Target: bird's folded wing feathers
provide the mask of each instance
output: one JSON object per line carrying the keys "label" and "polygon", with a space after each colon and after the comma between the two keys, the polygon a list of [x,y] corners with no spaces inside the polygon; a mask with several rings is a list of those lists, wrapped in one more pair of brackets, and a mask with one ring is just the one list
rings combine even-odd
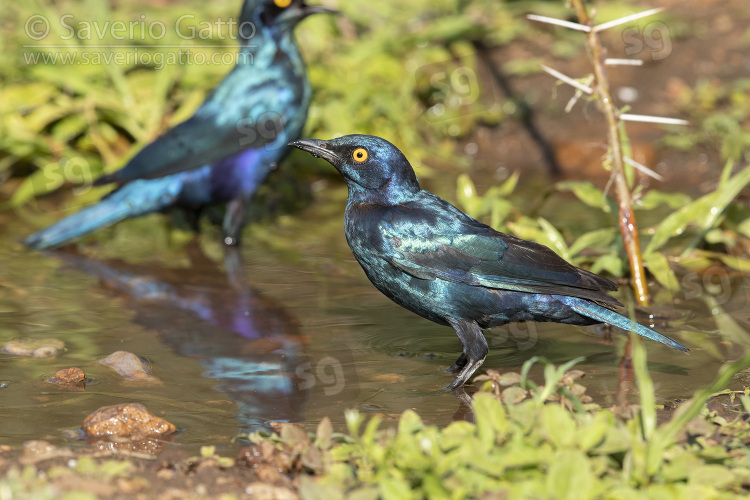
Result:
{"label": "bird's folded wing feathers", "polygon": [[617,290],[616,284],[604,278],[571,265],[547,247],[499,232],[471,218],[451,207],[459,213],[459,217],[437,217],[432,213],[420,223],[419,216],[412,211],[405,218],[394,214],[383,219],[379,226],[387,250],[386,257],[392,264],[411,276],[430,280],[437,279],[484,287],[528,292],[571,295],[585,298],[609,305],[618,305],[617,301],[604,292]]}
{"label": "bird's folded wing feathers", "polygon": [[[280,92],[276,83],[270,81],[249,90],[252,94],[239,102],[227,104],[210,98],[201,106],[191,118],[168,130],[134,156],[124,168],[96,180],[96,186],[114,182],[124,183],[137,179],[147,179],[161,177],[209,165],[247,149],[263,147],[273,140],[278,132],[283,134],[286,116],[278,110],[291,109],[292,92]],[[268,107],[268,103],[273,103],[273,108]]]}

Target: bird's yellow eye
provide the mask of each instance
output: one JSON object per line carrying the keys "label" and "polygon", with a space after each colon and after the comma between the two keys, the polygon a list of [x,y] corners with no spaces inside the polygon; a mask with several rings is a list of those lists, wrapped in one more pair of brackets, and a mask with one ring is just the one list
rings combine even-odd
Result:
{"label": "bird's yellow eye", "polygon": [[368,158],[368,152],[363,148],[358,148],[353,152],[352,156],[354,160],[360,163],[365,162]]}
{"label": "bird's yellow eye", "polygon": [[280,8],[285,8],[289,6],[291,4],[291,0],[274,0],[275,5]]}

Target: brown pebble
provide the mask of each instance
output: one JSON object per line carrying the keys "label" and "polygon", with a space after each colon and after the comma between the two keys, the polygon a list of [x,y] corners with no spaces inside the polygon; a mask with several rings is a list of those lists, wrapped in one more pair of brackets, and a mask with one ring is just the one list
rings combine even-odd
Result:
{"label": "brown pebble", "polygon": [[175,471],[167,469],[162,469],[158,471],[157,471],[156,475],[159,479],[164,480],[169,480],[173,479],[175,475]]}
{"label": "brown pebble", "polygon": [[79,368],[74,367],[66,369],[62,369],[55,373],[53,377],[46,380],[46,382],[54,384],[66,389],[74,391],[82,391],[85,387],[86,377],[84,372]]}
{"label": "brown pebble", "polygon": [[88,436],[97,437],[116,436],[134,439],[141,439],[146,436],[165,436],[176,432],[176,426],[162,418],[150,414],[144,405],[136,403],[129,403],[103,407],[90,414],[84,421],[83,428]]}
{"label": "brown pebble", "polygon": [[255,469],[259,480],[265,483],[277,483],[283,481],[283,477],[277,468],[269,464],[261,464]]}
{"label": "brown pebble", "polygon": [[255,500],[296,500],[300,497],[295,492],[288,488],[275,486],[263,483],[264,482],[255,482],[249,484],[246,489],[246,492]]}

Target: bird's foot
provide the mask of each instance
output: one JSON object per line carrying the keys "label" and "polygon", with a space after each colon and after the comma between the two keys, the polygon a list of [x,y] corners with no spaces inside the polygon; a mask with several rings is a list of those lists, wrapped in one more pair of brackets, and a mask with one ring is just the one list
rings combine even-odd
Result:
{"label": "bird's foot", "polygon": [[453,391],[463,386],[473,374],[483,363],[486,358],[482,358],[477,360],[472,360],[468,359],[465,365],[461,370],[457,376],[450,385],[444,389]]}
{"label": "bird's foot", "polygon": [[447,373],[457,373],[464,368],[467,362],[467,357],[465,353],[462,353],[456,361],[448,368],[444,371]]}
{"label": "bird's foot", "polygon": [[236,246],[240,244],[240,237],[245,221],[245,216],[249,199],[241,197],[232,200],[228,203],[222,226],[224,237],[224,244],[228,246]]}

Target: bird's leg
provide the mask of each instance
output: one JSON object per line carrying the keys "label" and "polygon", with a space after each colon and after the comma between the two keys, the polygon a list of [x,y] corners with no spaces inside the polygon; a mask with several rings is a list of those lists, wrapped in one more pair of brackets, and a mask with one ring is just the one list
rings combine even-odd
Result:
{"label": "bird's leg", "polygon": [[228,281],[235,291],[242,293],[247,291],[247,283],[244,272],[240,250],[235,246],[225,246],[224,259],[225,270]]}
{"label": "bird's leg", "polygon": [[467,359],[466,354],[462,352],[462,353],[456,361],[450,367],[445,370],[446,373],[456,373],[460,371],[467,363]]}
{"label": "bird's leg", "polygon": [[243,196],[240,196],[230,201],[227,205],[225,216],[223,222],[224,243],[230,246],[234,246],[239,244],[241,232],[243,228],[249,199]]}
{"label": "bird's leg", "polygon": [[454,381],[446,388],[452,390],[462,386],[483,363],[489,350],[488,345],[479,325],[474,321],[461,320],[451,318],[447,321],[455,330],[464,347],[463,355],[457,361],[457,365],[463,356],[466,361]]}
{"label": "bird's leg", "polygon": [[198,207],[194,209],[186,208],[184,211],[186,221],[191,230],[196,236],[200,234],[200,218],[204,207]]}

